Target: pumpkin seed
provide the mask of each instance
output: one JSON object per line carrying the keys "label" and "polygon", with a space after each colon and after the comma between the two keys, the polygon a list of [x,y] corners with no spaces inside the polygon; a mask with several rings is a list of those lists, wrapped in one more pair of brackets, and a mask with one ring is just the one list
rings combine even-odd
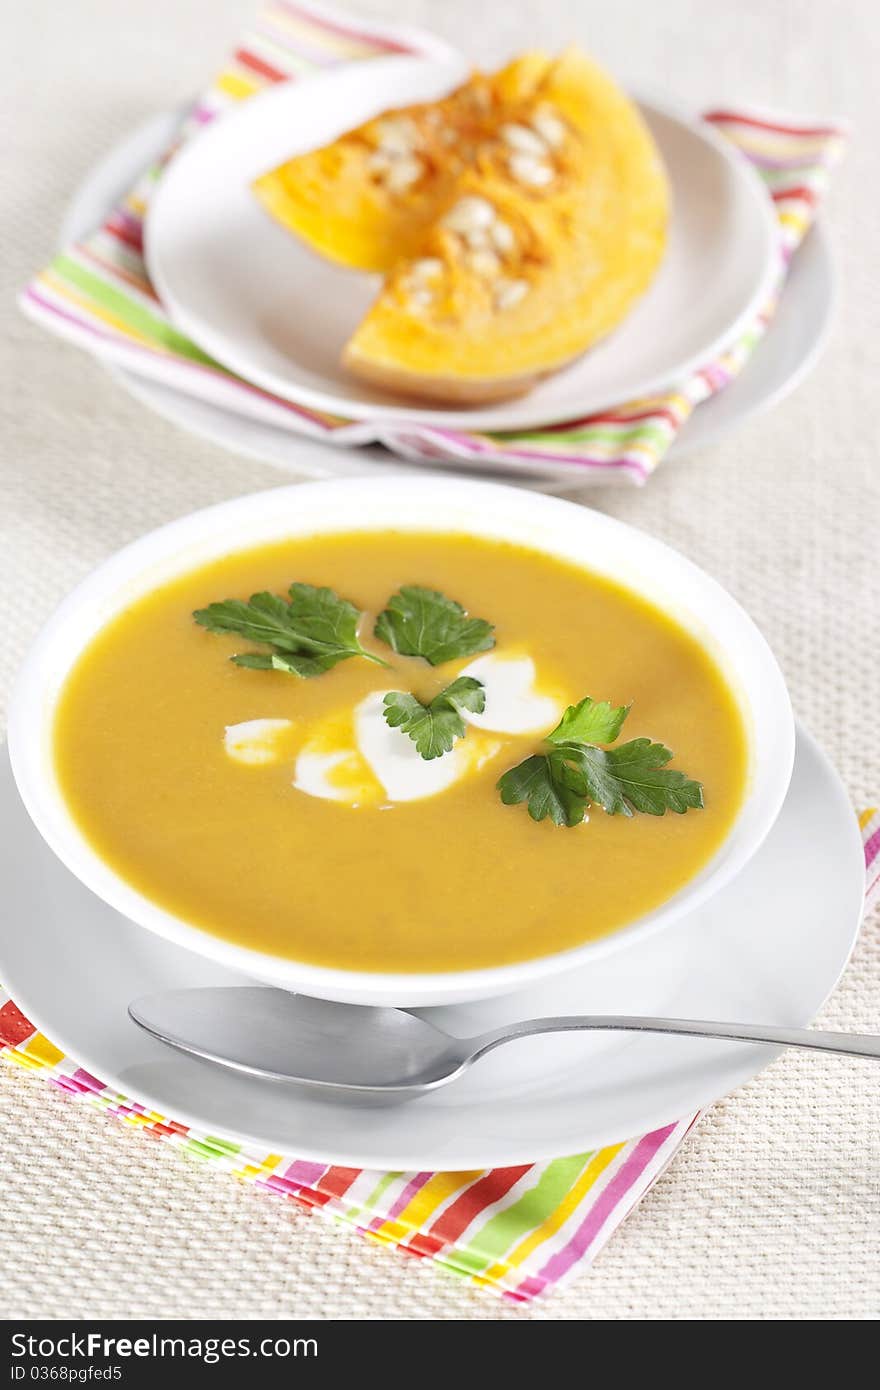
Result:
{"label": "pumpkin seed", "polygon": [[437,278],[443,273],[444,267],[443,261],[435,257],[424,257],[414,262],[410,268],[409,275],[415,280],[420,282]]}
{"label": "pumpkin seed", "polygon": [[419,310],[429,307],[433,301],[433,295],[430,289],[423,287],[417,287],[410,290],[407,297],[408,306],[411,311]]}
{"label": "pumpkin seed", "polygon": [[495,285],[493,295],[493,303],[496,310],[503,311],[513,308],[522,301],[528,291],[529,286],[527,281],[520,279],[513,280],[501,279]]}
{"label": "pumpkin seed", "polygon": [[466,237],[471,233],[488,228],[495,222],[495,210],[490,202],[478,195],[467,195],[460,199],[447,211],[443,219],[443,224],[450,230],[461,234]]}
{"label": "pumpkin seed", "polygon": [[497,218],[489,230],[489,235],[496,250],[503,254],[507,254],[515,249],[516,239],[513,231],[509,224]]}
{"label": "pumpkin seed", "polygon": [[493,278],[500,272],[501,262],[495,253],[488,249],[471,250],[466,257],[466,264],[475,274],[489,279]]}
{"label": "pumpkin seed", "polygon": [[418,142],[418,130],[410,118],[403,116],[392,116],[384,118],[377,123],[376,130],[379,147],[387,154],[392,156],[409,154]]}
{"label": "pumpkin seed", "polygon": [[499,130],[503,140],[511,149],[540,158],[546,154],[546,144],[537,131],[518,123],[504,123]]}
{"label": "pumpkin seed", "polygon": [[551,107],[543,106],[535,111],[531,118],[530,123],[533,128],[550,148],[557,148],[563,143],[567,133],[567,127]]}
{"label": "pumpkin seed", "polygon": [[414,156],[401,156],[393,160],[384,175],[384,182],[389,191],[397,193],[405,191],[422,176],[423,168],[421,160]]}
{"label": "pumpkin seed", "polygon": [[487,228],[481,227],[473,228],[464,234],[459,234],[470,249],[479,249],[489,247],[491,239],[492,227]]}
{"label": "pumpkin seed", "polygon": [[554,171],[549,165],[536,159],[534,156],[516,152],[509,158],[509,165],[510,171],[519,182],[532,187],[544,187],[552,181],[554,176]]}

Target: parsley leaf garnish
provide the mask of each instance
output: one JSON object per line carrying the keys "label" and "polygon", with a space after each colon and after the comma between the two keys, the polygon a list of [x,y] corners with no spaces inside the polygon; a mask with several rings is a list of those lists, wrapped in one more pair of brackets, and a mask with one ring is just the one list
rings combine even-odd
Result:
{"label": "parsley leaf garnish", "polygon": [[248,601],[228,599],[192,613],[196,622],[213,633],[232,633],[270,648],[269,653],[247,652],[233,655],[232,662],[251,669],[274,669],[307,678],[319,675],[349,657],[360,656],[383,666],[389,664],[363,648],[356,633],[362,614],[354,605],[331,590],[294,582],[289,589],[289,601],[278,595],[265,592],[254,594]]}
{"label": "parsley leaf garnish", "polygon": [[595,744],[615,742],[629,711],[629,706],[613,707],[608,701],[598,702],[586,697],[576,705],[567,707],[559,724],[546,737],[551,743],[574,742]]}
{"label": "parsley leaf garnish", "polygon": [[438,592],[423,587],[407,585],[391,597],[376,623],[373,634],[402,655],[422,657],[433,666],[492,648],[495,642],[492,625],[484,620],[470,617],[461,605]]}
{"label": "parsley leaf garnish", "polygon": [[565,744],[557,746],[557,753],[565,756],[567,765],[583,777],[588,799],[601,805],[607,813],[630,816],[635,812],[660,816],[668,810],[681,814],[703,806],[702,786],[682,772],[665,768],[673,755],[667,747],[643,736],[614,748],[604,749],[588,745]]}
{"label": "parsley leaf garnish", "polygon": [[451,750],[455,740],[465,734],[466,730],[461,711],[466,710],[475,713],[482,713],[485,707],[485,690],[482,683],[473,677],[460,676],[426,705],[409,693],[394,691],[384,695],[384,718],[391,727],[398,728],[412,739],[423,759],[430,760],[441,756]]}
{"label": "parsley leaf garnish", "polygon": [[510,805],[525,802],[532,820],[539,821],[549,817],[555,825],[575,826],[583,821],[587,806],[586,786],[582,777],[570,769],[565,759],[548,754],[534,754],[504,774],[497,784],[503,804]]}
{"label": "parsley leaf garnish", "polygon": [[668,810],[680,814],[703,806],[702,784],[666,766],[673,755],[668,748],[643,736],[613,748],[601,748],[583,736],[588,732],[601,742],[614,742],[629,709],[587,699],[567,709],[559,725],[547,737],[547,751],[532,755],[502,776],[497,785],[504,805],[526,803],[530,817],[538,822],[548,817],[557,825],[574,826],[582,822],[590,804],[597,803],[609,814],[632,816],[635,811],[660,816]]}

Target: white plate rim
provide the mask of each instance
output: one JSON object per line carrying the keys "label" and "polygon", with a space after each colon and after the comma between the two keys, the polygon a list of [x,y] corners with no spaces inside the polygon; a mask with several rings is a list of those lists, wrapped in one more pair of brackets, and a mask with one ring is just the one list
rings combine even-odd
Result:
{"label": "white plate rim", "polygon": [[[427,408],[401,402],[377,405],[291,383],[268,369],[257,369],[239,357],[226,335],[205,325],[198,314],[191,312],[172,288],[164,271],[160,241],[164,209],[174,195],[176,181],[186,179],[189,164],[203,155],[208,142],[217,143],[232,120],[259,119],[267,106],[290,98],[289,84],[276,84],[206,128],[180,151],[155,189],[145,222],[144,253],[149,275],[172,322],[202,348],[236,374],[279,397],[304,407],[379,425],[401,423],[481,431],[527,430],[544,427],[569,419],[573,406],[569,403],[548,410],[529,395],[511,402],[465,410]],[[651,395],[687,378],[735,342],[769,298],[780,269],[779,227],[772,202],[754,167],[710,125],[678,104],[633,94],[638,104],[680,127],[706,145],[748,191],[756,219],[762,222],[766,249],[763,273],[739,314],[710,340],[687,358],[629,386],[624,394],[629,400]],[[618,404],[617,399],[583,406],[589,413]],[[338,73],[359,68],[359,64],[348,64],[334,70]]]}

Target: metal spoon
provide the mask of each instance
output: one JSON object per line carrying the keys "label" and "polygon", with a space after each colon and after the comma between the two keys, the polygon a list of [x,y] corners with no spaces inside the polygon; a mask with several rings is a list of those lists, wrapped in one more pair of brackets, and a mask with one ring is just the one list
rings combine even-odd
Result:
{"label": "metal spoon", "polygon": [[342,1005],[268,987],[244,986],[176,989],[141,997],[128,1006],[133,1021],[158,1039],[195,1056],[260,1077],[407,1098],[435,1089],[461,1076],[474,1062],[505,1042],[533,1035],[569,1031],[634,1031],[789,1046],[880,1060],[880,1036],[758,1025],[627,1016],[565,1016],[510,1023],[471,1038],[452,1037],[425,1019],[400,1008]]}

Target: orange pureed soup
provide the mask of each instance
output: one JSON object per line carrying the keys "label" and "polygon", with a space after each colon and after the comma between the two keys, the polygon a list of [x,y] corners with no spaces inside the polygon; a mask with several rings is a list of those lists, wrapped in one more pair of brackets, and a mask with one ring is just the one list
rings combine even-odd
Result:
{"label": "orange pureed soup", "polygon": [[[355,971],[436,972],[495,966],[570,948],[612,932],[668,899],[704,866],[725,838],[744,796],[748,755],[742,715],[719,667],[689,632],[642,598],[583,569],[519,546],[458,535],[365,532],[298,539],[236,553],[173,580],[135,602],[98,634],[79,659],[63,688],[54,723],[55,760],[62,793],[82,832],[109,866],[154,903],[221,938],[278,956]],[[703,785],[704,807],[681,814],[608,814],[595,803],[575,827],[533,820],[523,804],[503,804],[496,786],[502,774],[538,752],[564,708],[586,697],[632,707],[616,743],[647,736],[674,751],[671,764]],[[292,582],[329,587],[365,612],[357,628],[364,647],[389,663],[384,667],[357,654],[309,680],[276,669],[246,669],[229,661],[232,654],[268,650],[240,636],[204,630],[191,614],[216,601],[268,591],[285,597]],[[435,589],[494,626],[495,649],[430,665],[419,657],[399,654],[372,633],[376,617],[405,584]],[[425,704],[476,661],[485,689],[486,713],[441,758],[425,762],[404,730],[387,728],[379,692],[413,693]],[[396,766],[404,749],[403,780],[410,793],[445,777],[448,785],[402,800]],[[524,714],[537,728],[509,732]],[[485,727],[492,714],[508,731]]]}

